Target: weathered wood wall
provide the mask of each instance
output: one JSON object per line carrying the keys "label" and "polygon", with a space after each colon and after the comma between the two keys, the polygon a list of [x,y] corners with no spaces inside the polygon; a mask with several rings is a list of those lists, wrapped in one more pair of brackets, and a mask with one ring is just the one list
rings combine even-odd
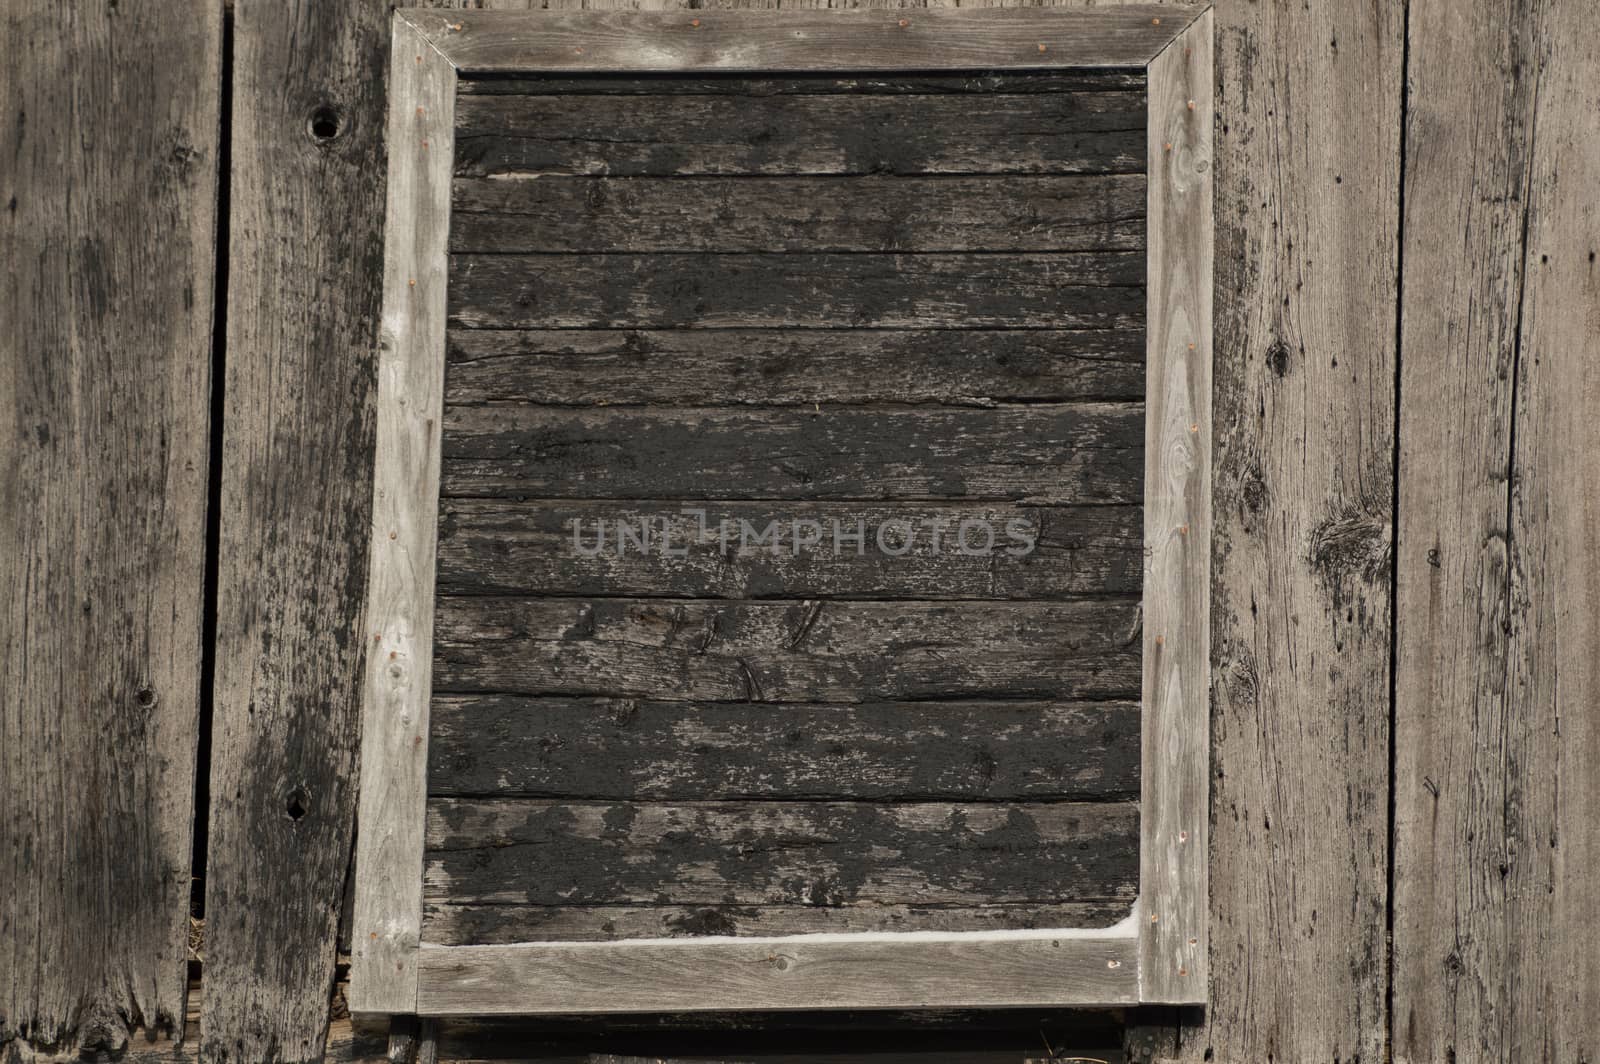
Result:
{"label": "weathered wood wall", "polygon": [[133,1028],[171,1033],[184,1017],[194,786],[201,701],[216,208],[223,34],[220,5],[196,1],[132,6],[117,14],[70,5],[4,5],[5,60],[0,63],[0,538],[0,1054],[16,1039],[121,1049]]}
{"label": "weathered wood wall", "polygon": [[[1130,1056],[1158,1060],[1569,1061],[1596,1058],[1595,864],[1600,850],[1600,680],[1594,664],[1597,541],[1597,283],[1595,43],[1581,8],[1554,0],[1463,6],[1436,0],[1383,0],[1367,5],[1218,0],[1217,375],[1212,997],[1208,1018],[1138,1015]],[[336,1010],[336,929],[351,841],[358,593],[362,575],[381,194],[384,4],[237,1],[231,73],[222,73],[221,4],[111,1],[8,12],[0,229],[5,235],[4,467],[0,557],[6,576],[3,781],[0,785],[0,1053],[9,1061],[79,1056],[66,1042],[114,1045],[179,1015],[187,890],[162,873],[185,867],[199,687],[210,309],[215,290],[210,202],[228,146],[226,375],[215,721],[204,1003],[192,1001],[186,1050],[158,1040],[149,1056],[191,1060],[202,1033],[213,1060],[316,1060]],[[546,1024],[542,1048],[524,1030],[490,1025],[421,1032],[442,1058],[632,1055],[792,1061],[826,1044],[871,1060],[1015,1060],[1044,1055],[1038,1014],[928,1017],[936,1032],[848,1016],[707,1031],[661,1019],[622,1030]],[[1055,1013],[1043,1023],[1055,1047],[1092,1052],[1116,1035]],[[337,1021],[330,1058],[367,1052]],[[219,143],[215,100],[228,84],[234,106]],[[325,107],[338,119],[334,137],[318,138],[310,118]],[[63,1040],[61,1052],[31,1050],[20,1033]]]}

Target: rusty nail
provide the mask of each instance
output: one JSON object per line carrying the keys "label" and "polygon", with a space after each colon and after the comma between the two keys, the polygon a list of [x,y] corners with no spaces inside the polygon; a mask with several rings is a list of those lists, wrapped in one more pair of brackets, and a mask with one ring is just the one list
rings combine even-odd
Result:
{"label": "rusty nail", "polygon": [[414,278],[408,279],[408,285],[411,287],[415,287],[417,282]]}
{"label": "rusty nail", "polygon": [[1195,101],[1191,99],[1187,104],[1188,110],[1193,111],[1196,109],[1196,105]]}
{"label": "rusty nail", "polygon": [[1179,526],[1178,530],[1180,534],[1187,535],[1189,532],[1189,524],[1184,524]]}
{"label": "rusty nail", "polygon": [[1189,431],[1192,433],[1196,433],[1200,430],[1198,424],[1192,423],[1189,427]]}
{"label": "rusty nail", "polygon": [[1152,25],[1159,26],[1161,22],[1160,17],[1152,18]]}
{"label": "rusty nail", "polygon": [[388,537],[392,540],[397,539],[397,532],[391,531]]}
{"label": "rusty nail", "polygon": [[1190,834],[1186,831],[1181,831],[1179,837],[1180,843],[1186,843]]}
{"label": "rusty nail", "polygon": [[1173,150],[1173,144],[1170,142],[1166,142],[1164,146],[1165,150],[1169,152]]}
{"label": "rusty nail", "polygon": [[701,25],[700,19],[692,19],[691,22],[691,26],[697,28]]}
{"label": "rusty nail", "polygon": [[1047,46],[1043,43],[1038,44],[1038,52],[1043,53],[1047,51]]}
{"label": "rusty nail", "polygon": [[1189,945],[1193,946],[1197,945],[1197,938],[1191,938],[1187,941]]}
{"label": "rusty nail", "polygon": [[1178,970],[1179,977],[1183,977],[1188,975],[1188,969],[1185,967],[1180,967]]}
{"label": "rusty nail", "polygon": [[1159,636],[1159,634],[1156,638],[1156,646],[1164,646],[1164,636]]}
{"label": "rusty nail", "polygon": [[898,20],[898,25],[903,28],[908,27],[910,23],[908,19],[903,18]]}
{"label": "rusty nail", "polygon": [[1108,960],[1107,965],[1108,969],[1115,969],[1120,967],[1121,962],[1117,960],[1114,959]]}
{"label": "rusty nail", "polygon": [[1159,916],[1153,913],[1150,918],[1150,923],[1157,923],[1159,919]]}
{"label": "rusty nail", "polygon": [[579,55],[583,54],[583,49],[580,47],[574,49],[575,54],[579,54]]}

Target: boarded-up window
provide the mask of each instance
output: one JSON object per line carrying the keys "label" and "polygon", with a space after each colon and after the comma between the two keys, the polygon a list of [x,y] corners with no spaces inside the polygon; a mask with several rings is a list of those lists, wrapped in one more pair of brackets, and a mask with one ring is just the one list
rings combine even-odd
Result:
{"label": "boarded-up window", "polygon": [[[919,46],[907,18],[810,18],[792,39],[775,23],[732,20],[742,74],[659,49],[682,36],[693,53],[704,16],[404,18],[397,22],[390,217],[358,901],[357,1008],[432,1013],[1204,1000],[1204,612],[1209,326],[1209,16],[1127,13],[933,17]],[[991,44],[1031,55],[983,71]],[[1106,60],[1082,50],[1102,26]]]}

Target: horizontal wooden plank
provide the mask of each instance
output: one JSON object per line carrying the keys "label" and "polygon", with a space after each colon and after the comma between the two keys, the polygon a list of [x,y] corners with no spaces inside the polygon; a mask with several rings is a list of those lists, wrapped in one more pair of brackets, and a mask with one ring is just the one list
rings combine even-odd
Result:
{"label": "horizontal wooden plank", "polygon": [[702,802],[682,805],[430,798],[423,894],[429,903],[738,905],[801,904],[832,906],[860,903],[922,905],[1026,904],[1116,899],[1131,902],[1137,891],[1138,803],[884,804],[853,802]]}
{"label": "horizontal wooden plank", "polygon": [[535,73],[463,77],[458,83],[458,93],[474,95],[725,95],[738,96],[803,95],[868,95],[1007,94],[1092,91],[1144,91],[1147,81],[1144,69],[1063,69],[988,73],[915,74],[871,73],[847,75],[799,72],[788,76],[721,74],[630,74]]}
{"label": "horizontal wooden plank", "polygon": [[[1023,507],[1000,504],[727,503],[694,505],[668,501],[621,501],[445,499],[440,504],[438,588],[446,594],[524,594],[603,595],[624,588],[628,594],[727,598],[866,597],[938,599],[1045,599],[1087,595],[1141,593],[1143,560],[1141,509],[1133,506]],[[859,521],[868,534],[867,550],[832,550],[832,528],[855,529]],[[746,533],[775,528],[773,542],[757,543]],[[984,550],[993,535],[996,549]]]}
{"label": "horizontal wooden plank", "polygon": [[1145,168],[1145,99],[1142,90],[1028,95],[824,96],[463,96],[458,100],[455,172],[458,176],[532,177],[552,174],[649,175],[1008,173],[1142,173]]}
{"label": "horizontal wooden plank", "polygon": [[860,328],[1143,328],[1145,256],[1138,252],[1014,254],[748,254],[452,255],[450,262],[450,324],[470,328]]}
{"label": "horizontal wooden plank", "polygon": [[761,178],[699,177],[665,179],[545,176],[535,180],[455,179],[450,248],[457,253],[896,251],[914,252],[1138,250],[1144,248],[1145,179],[1143,175],[995,177],[869,176],[842,178],[788,177]]}
{"label": "horizontal wooden plank", "polygon": [[419,1015],[709,1011],[732,1009],[863,1008],[1077,1004],[1131,1004],[1138,999],[1132,939],[1115,933],[1024,937],[951,936],[883,939],[817,938],[688,941],[679,943],[608,943],[441,947],[420,950]]}
{"label": "horizontal wooden plank", "polygon": [[721,701],[859,702],[963,698],[1116,699],[1137,697],[1139,690],[1139,609],[1137,599],[1052,603],[831,602],[715,602],[700,600],[439,598],[435,631],[435,692],[508,693]]}
{"label": "horizontal wooden plank", "polygon": [[550,906],[515,903],[471,904],[432,903],[424,908],[423,942],[442,946],[550,941],[555,942],[610,941],[651,938],[686,938],[714,935],[742,937],[818,933],[875,933],[917,931],[975,932],[1045,928],[1107,928],[1129,915],[1128,902],[1111,900],[1055,904],[943,906],[867,903],[841,906],[785,905],[627,906]]}
{"label": "horizontal wooden plank", "polygon": [[1143,329],[1134,327],[1112,330],[675,330],[453,330],[449,332],[446,404],[504,401],[581,405],[667,403],[677,405],[895,402],[977,403],[1012,400],[1045,401],[1140,398],[1145,388]]}
{"label": "horizontal wooden plank", "polygon": [[894,408],[820,407],[809,409],[709,408],[694,409],[606,408],[578,409],[506,405],[445,408],[441,489],[446,496],[702,499],[711,491],[723,499],[986,499],[1068,504],[1136,504],[1142,501],[1144,423],[1141,403],[1075,403],[993,408]]}
{"label": "horizontal wooden plank", "polygon": [[428,783],[429,795],[676,800],[763,798],[967,800],[1138,798],[1140,714],[1137,702],[935,702],[844,705],[761,705],[479,695],[436,697],[433,702]]}
{"label": "horizontal wooden plank", "polygon": [[1141,4],[1065,11],[1037,8],[998,10],[787,10],[777,19],[768,11],[713,10],[671,11],[406,11],[405,16],[463,73],[546,71],[814,71],[820,69],[856,71],[982,70],[1146,66],[1194,17],[1193,12],[1169,6]]}

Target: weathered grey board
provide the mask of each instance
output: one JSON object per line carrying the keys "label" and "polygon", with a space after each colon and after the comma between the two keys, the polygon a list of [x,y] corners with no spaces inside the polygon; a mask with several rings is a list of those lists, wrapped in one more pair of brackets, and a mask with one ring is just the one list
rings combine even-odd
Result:
{"label": "weathered grey board", "polygon": [[423,920],[423,941],[438,946],[508,944],[528,942],[589,942],[715,936],[759,937],[798,934],[901,933],[910,931],[961,932],[1072,928],[1102,929],[1111,927],[1128,916],[1129,900],[1126,896],[1101,900],[1059,903],[1030,902],[1027,906],[898,904],[818,905],[811,904],[713,905],[542,905],[525,903],[459,904],[434,901],[427,904]]}
{"label": "weathered grey board", "polygon": [[739,254],[455,255],[451,262],[450,324],[471,328],[835,328],[858,327],[939,328],[1142,328],[1144,257],[1140,252],[1109,251],[1093,253],[1023,254]]}
{"label": "weathered grey board", "polygon": [[1592,194],[1597,186],[1595,76],[1600,50],[1583,10],[1549,2],[1484,4],[1467,27],[1444,31],[1458,11],[1432,1],[1412,4],[1404,250],[1395,685],[1394,1058],[1397,1062],[1600,1059],[1600,956],[1593,933],[1600,920],[1600,743],[1596,605],[1600,603],[1600,429],[1596,338],[1600,333],[1600,217]]}
{"label": "weathered grey board", "polygon": [[647,178],[542,177],[535,180],[456,179],[453,192],[451,251],[465,253],[893,251],[902,252],[1140,250],[1144,241],[1145,187],[1143,174],[1122,175],[995,177],[927,176],[869,176],[820,180],[808,177],[779,177],[757,181],[731,177]]}
{"label": "weathered grey board", "polygon": [[[719,1009],[754,1009],[934,1007],[959,1003],[991,1006],[1046,1005],[1065,997],[1101,1005],[1129,1004],[1138,998],[1129,939],[1118,935],[1074,937],[1001,939],[954,935],[918,942],[919,964],[909,965],[883,942],[813,937],[776,942],[586,943],[555,946],[434,948],[422,951],[418,1007],[424,1014],[516,1014],[534,1000],[544,1010],[577,1014],[615,1010],[618,986],[631,986],[630,1003],[649,1011],[705,1011]],[[973,981],[973,971],[986,972],[986,979]]]}
{"label": "weathered grey board", "polygon": [[[382,249],[387,4],[368,0],[312,11],[298,4],[240,4],[234,11],[226,393],[224,403],[210,843],[206,888],[206,982],[202,1022],[203,1058],[213,1062],[316,1061],[322,1056],[338,947],[337,926],[352,854],[363,635],[358,625],[370,532],[376,332]],[[335,136],[319,138],[311,118],[321,108],[336,121]]]}
{"label": "weathered grey board", "polygon": [[75,1055],[155,1042],[167,1049],[182,1034],[197,726],[201,703],[202,628],[222,16],[220,5],[193,0],[161,6],[130,5],[116,17],[61,4],[7,4],[0,19],[8,53],[0,71],[5,147],[0,156],[0,546],[0,1058],[31,1060],[30,1040]]}
{"label": "weathered grey board", "polygon": [[424,890],[429,902],[577,905],[617,904],[716,905],[811,904],[1016,905],[1015,919],[1026,922],[1028,904],[1117,898],[1133,901],[1137,860],[1138,803],[1030,803],[696,802],[687,804],[430,798]]}
{"label": "weathered grey board", "polygon": [[[634,595],[764,598],[1050,599],[1089,595],[1135,595],[1140,592],[1144,559],[1140,508],[1129,506],[1038,507],[964,503],[934,504],[685,503],[665,501],[443,499],[440,503],[438,587],[445,594],[602,595],[621,587]],[[836,526],[852,535],[865,529],[864,549],[812,550],[812,539],[830,543]],[[760,532],[775,530],[759,544],[744,531]]]}
{"label": "weathered grey board", "polygon": [[1140,1000],[1148,1004],[1205,1001],[1209,967],[1207,864],[1209,845],[1209,719],[1210,614],[1213,216],[1213,14],[1207,10],[1148,67],[1149,89],[1149,358],[1146,398],[1145,535],[1147,555],[1143,601],[1143,759],[1149,784],[1141,795]]}
{"label": "weathered grey board", "polygon": [[765,410],[739,407],[566,409],[512,404],[445,408],[441,491],[448,497],[554,497],[700,499],[713,492],[719,499],[1014,500],[1047,503],[1139,504],[1142,490],[1144,411],[1140,403],[1079,403],[971,409],[892,406]]}
{"label": "weathered grey board", "polygon": [[787,71],[807,73],[822,69],[872,71],[948,69],[996,70],[1087,67],[1102,68],[1144,67],[1192,16],[1180,9],[1143,3],[1082,12],[1070,24],[1037,10],[908,12],[853,10],[815,14],[798,7],[780,21],[756,11],[692,11],[629,16],[611,23],[604,15],[547,14],[535,24],[499,12],[415,13],[416,25],[434,42],[448,47],[454,61],[467,73],[546,71]]}
{"label": "weathered grey board", "polygon": [[[1138,1059],[1164,1061],[1383,1060],[1386,1040],[1385,919],[1387,880],[1389,538],[1392,516],[1397,242],[1405,32],[1403,4],[1286,6],[1230,2],[1217,6],[1218,89],[1215,165],[1217,199],[1212,674],[1211,999],[1202,1023],[1140,1035]],[[1441,299],[1437,290],[1407,287],[1407,299]]]}
{"label": "weathered grey board", "polygon": [[431,625],[439,486],[440,423],[444,375],[440,357],[445,335],[449,189],[454,70],[398,20],[391,58],[391,105],[388,126],[389,178],[387,196],[370,558],[363,623],[367,632],[361,755],[363,773],[354,872],[360,885],[351,908],[351,1008],[358,1012],[410,1012],[416,1000],[415,953],[420,940],[422,836],[425,813],[428,721],[432,658]]}
{"label": "weathered grey board", "polygon": [[1137,799],[1139,791],[1139,708],[1132,702],[953,701],[822,705],[664,702],[639,699],[539,698],[492,694],[434,698],[428,793],[437,796],[486,796],[694,801],[699,799],[808,798],[887,800]]}
{"label": "weathered grey board", "polygon": [[453,406],[498,401],[564,405],[667,404],[671,405],[914,402],[972,405],[1011,400],[1128,399],[1144,394],[1144,336],[1142,328],[1097,330],[892,330],[851,328],[847,330],[505,330],[451,329],[445,401]]}
{"label": "weathered grey board", "polygon": [[659,96],[462,96],[458,108],[457,176],[512,180],[550,174],[631,175],[803,174],[1134,173],[1144,170],[1144,92],[1120,90],[1091,93],[783,96],[737,97],[718,95]]}
{"label": "weathered grey board", "polygon": [[434,683],[436,692],[503,692],[732,701],[864,701],[953,698],[1127,698],[1139,692],[1139,612],[1137,599],[1053,603],[816,601],[720,602],[706,600],[440,597],[436,606]]}

